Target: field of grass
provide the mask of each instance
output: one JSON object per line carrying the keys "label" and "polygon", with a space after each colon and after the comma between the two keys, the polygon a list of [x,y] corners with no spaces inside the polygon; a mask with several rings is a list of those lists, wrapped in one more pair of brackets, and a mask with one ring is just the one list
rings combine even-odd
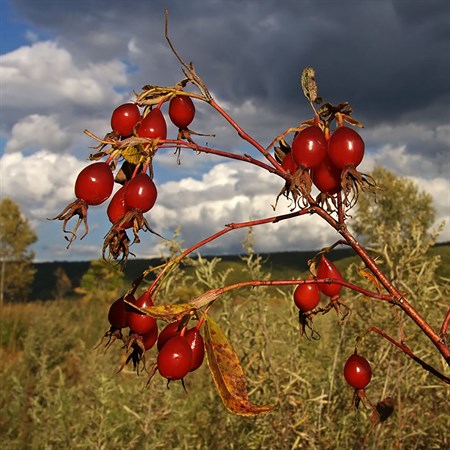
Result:
{"label": "field of grass", "polygon": [[[124,352],[116,341],[106,353],[103,346],[93,349],[107,328],[107,315],[110,299],[44,301],[22,304],[6,304],[0,312],[0,440],[2,450],[23,449],[240,449],[359,449],[366,440],[367,449],[449,449],[450,395],[448,387],[398,352],[390,343],[372,335],[366,337],[360,348],[372,365],[374,376],[366,392],[373,403],[389,396],[395,400],[395,412],[384,424],[370,425],[370,410],[361,404],[357,412],[352,406],[353,390],[343,381],[342,368],[346,358],[353,352],[356,339],[366,328],[369,322],[395,333],[396,320],[385,304],[369,303],[346,292],[344,297],[354,312],[345,325],[338,325],[336,315],[317,316],[314,325],[321,339],[300,338],[298,330],[298,315],[292,303],[291,289],[255,288],[238,290],[222,299],[213,309],[213,314],[237,351],[248,379],[250,397],[255,403],[274,405],[274,411],[256,418],[235,417],[225,410],[210,377],[207,363],[186,378],[186,393],[180,383],[168,383],[157,374],[147,387],[147,373],[136,374],[129,365],[118,374]],[[232,268],[227,284],[239,278],[263,278],[270,270],[272,279],[282,273],[285,278],[296,277],[305,270],[305,260],[297,261],[295,255],[282,255],[279,260],[271,259],[246,264],[238,259],[217,262],[215,276],[211,276],[211,262],[204,261],[187,272],[180,272],[173,289],[162,294],[165,302],[181,299],[216,285],[226,270]],[[444,364],[436,356],[434,349],[411,327],[406,327],[409,341],[419,355],[445,372]],[[439,323],[450,302],[449,296],[436,299],[429,318],[432,323]],[[442,252],[444,268],[449,264],[449,249],[436,247]],[[156,359],[155,349],[151,349],[146,357],[148,365]],[[336,262],[343,271],[350,260],[341,259]]]}

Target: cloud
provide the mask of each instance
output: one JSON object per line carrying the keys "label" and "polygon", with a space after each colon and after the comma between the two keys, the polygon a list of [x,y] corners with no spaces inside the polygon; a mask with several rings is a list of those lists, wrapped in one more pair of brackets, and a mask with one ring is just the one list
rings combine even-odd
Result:
{"label": "cloud", "polygon": [[442,167],[438,167],[429,160],[425,159],[420,155],[411,153],[405,145],[396,146],[390,145],[385,145],[365,156],[364,160],[359,168],[362,172],[369,172],[377,166],[385,167],[390,171],[400,177],[405,177],[414,181],[420,190],[429,193],[433,200],[433,205],[436,210],[436,219],[435,226],[445,221],[445,226],[441,234],[438,238],[439,242],[450,242],[450,181],[449,177],[439,175],[442,173],[448,175],[448,155]]}
{"label": "cloud", "polygon": [[437,119],[437,123],[433,125],[427,125],[413,122],[396,124],[381,124],[370,129],[363,130],[362,133],[366,141],[366,145],[369,149],[375,147],[382,148],[377,157],[378,163],[399,171],[403,175],[410,175],[419,172],[428,177],[448,175],[450,169],[448,156],[450,151],[450,125]]}
{"label": "cloud", "polygon": [[[186,246],[190,245],[220,231],[229,223],[239,223],[272,217],[290,212],[291,203],[281,198],[276,210],[272,209],[278,194],[284,184],[283,180],[258,168],[234,162],[216,164],[200,178],[195,179],[191,177],[164,183],[159,186],[158,203],[149,214],[149,221],[164,235],[169,235],[179,226]],[[258,251],[265,252],[287,249],[292,250],[317,248],[331,242],[337,233],[317,217],[312,218],[305,216],[288,221],[255,226],[255,247]],[[246,231],[230,231],[227,235],[208,245],[204,250],[209,253],[240,252],[242,239]]]}
{"label": "cloud", "polygon": [[[29,25],[28,44],[0,56],[2,103],[5,112],[0,129],[6,153],[1,156],[2,193],[17,197],[27,214],[36,221],[54,214],[73,198],[73,183],[94,143],[81,132],[85,127],[101,137],[108,131],[110,112],[145,84],[172,85],[183,77],[178,62],[164,39],[164,7],[169,8],[169,34],[177,50],[186,62],[192,61],[216,99],[244,130],[266,147],[278,134],[314,115],[300,89],[299,78],[303,66],[315,67],[320,94],[333,103],[349,100],[356,116],[366,127],[360,131],[366,142],[366,156],[361,169],[366,171],[380,164],[400,175],[416,178],[433,195],[441,218],[449,217],[448,188],[450,129],[448,122],[450,99],[450,60],[441,56],[450,53],[448,1],[402,3],[394,0],[325,2],[292,2],[240,0],[191,0],[188,6],[176,0],[136,0],[132,6],[119,0],[65,2],[48,0],[45,7],[33,0],[16,0],[11,7]],[[157,207],[148,215],[157,230],[170,233],[181,221],[184,240],[189,244],[221,229],[227,222],[255,219],[290,210],[282,203],[274,214],[272,206],[283,182],[259,169],[183,149],[179,166],[173,151],[160,149],[155,160],[155,177],[160,193]],[[337,238],[329,227],[317,218],[303,217],[290,221],[256,227],[257,246],[262,250],[318,248]],[[195,137],[200,142],[215,148],[261,158],[259,152],[242,140],[231,126],[206,103],[196,102],[197,114],[191,128],[217,137]],[[108,225],[101,207],[92,212],[92,234],[82,242],[76,242],[75,256],[90,255]],[[39,222],[42,258],[67,257],[55,252],[57,243],[47,243],[55,231],[55,223]],[[242,232],[231,232],[207,248],[216,251],[239,251]],[[141,245],[137,254],[159,250],[159,241],[149,235],[143,238],[148,245]],[[177,132],[169,125],[170,136]]]}
{"label": "cloud", "polygon": [[58,152],[71,145],[71,138],[61,125],[55,116],[46,116],[33,114],[22,119],[15,123],[11,131],[11,137],[7,143],[5,150],[7,152],[17,152],[35,150],[43,147],[49,150]]}
{"label": "cloud", "polygon": [[18,203],[25,209],[32,220],[41,220],[49,216],[49,214],[74,199],[74,183],[77,175],[82,168],[86,166],[86,162],[80,161],[70,154],[58,155],[47,150],[40,150],[33,154],[28,155],[18,152],[4,154],[0,159],[1,175],[1,186],[2,196],[11,198]]}
{"label": "cloud", "polygon": [[[113,61],[79,68],[67,50],[50,41],[36,42],[30,46],[24,46],[1,57],[2,71],[2,81],[9,89],[5,90],[3,101],[6,105],[14,105],[16,90],[20,89],[22,96],[28,99],[30,107],[34,107],[42,102],[48,102],[54,100],[65,100],[77,104],[81,103],[94,104],[101,102],[111,93],[117,95],[111,88],[116,84],[121,84],[126,81],[124,65],[118,61]],[[46,95],[51,95],[50,100]]]}
{"label": "cloud", "polygon": [[3,130],[12,127],[20,120],[29,115],[30,111],[39,115],[48,115],[63,114],[66,120],[70,121],[71,116],[78,110],[82,109],[85,115],[97,110],[100,106],[104,108],[120,102],[123,97],[116,91],[116,87],[121,86],[127,83],[126,65],[118,60],[114,60],[98,63],[91,62],[83,65],[78,64],[66,49],[51,41],[34,42],[31,46],[23,46],[11,52],[0,56],[0,69],[2,73],[2,107],[7,109],[8,113],[2,126]]}
{"label": "cloud", "polygon": [[450,240],[450,180],[447,178],[440,177],[432,179],[422,178],[423,177],[412,176],[411,179],[418,185],[420,189],[430,193],[433,199],[433,204],[436,209],[436,220],[434,226],[436,227],[444,221],[444,227],[438,239],[439,242],[449,242]]}

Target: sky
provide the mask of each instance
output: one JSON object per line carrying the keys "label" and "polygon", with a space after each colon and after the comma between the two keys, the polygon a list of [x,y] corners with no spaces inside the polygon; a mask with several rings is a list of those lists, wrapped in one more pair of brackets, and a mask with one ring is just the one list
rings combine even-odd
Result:
{"label": "sky", "polygon": [[[303,67],[314,67],[321,96],[331,103],[351,102],[354,117],[365,124],[360,133],[366,144],[366,154],[360,169],[363,173],[381,165],[398,175],[411,178],[433,197],[438,222],[448,221],[439,241],[450,241],[450,3],[446,0],[202,0],[119,0],[79,0],[73,3],[56,0],[0,0],[0,153],[1,197],[9,197],[17,202],[39,236],[34,248],[37,261],[88,260],[100,257],[102,241],[109,228],[105,204],[89,210],[89,235],[67,249],[59,221],[47,221],[74,199],[74,182],[79,171],[87,165],[94,141],[82,133],[85,128],[102,137],[110,130],[110,116],[115,107],[134,98],[132,94],[146,84],[171,86],[183,78],[179,64],[164,38],[164,8],[169,8],[169,35],[181,58],[192,63],[216,100],[247,132],[265,146],[285,130],[311,117],[311,110],[301,90],[299,80]],[[283,181],[258,168],[227,159],[182,151],[180,165],[172,149],[157,153],[154,180],[158,188],[157,205],[145,216],[154,230],[169,239],[179,227],[185,248],[223,228],[226,224],[262,218],[289,211],[287,203],[280,203],[274,213],[273,206]],[[313,250],[332,244],[339,236],[316,216],[255,227],[255,251]],[[216,136],[206,138],[209,146],[262,159],[212,108],[196,103],[197,113],[191,129]],[[203,248],[203,254],[240,253],[245,231],[233,231]],[[138,258],[159,256],[164,249],[161,239],[150,233],[141,233],[141,243],[131,248]],[[169,137],[176,137],[176,130],[169,125]]]}

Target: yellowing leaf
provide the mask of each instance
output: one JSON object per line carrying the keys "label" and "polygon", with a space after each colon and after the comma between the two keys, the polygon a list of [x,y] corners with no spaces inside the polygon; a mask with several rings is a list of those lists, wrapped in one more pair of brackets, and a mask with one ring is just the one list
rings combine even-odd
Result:
{"label": "yellowing leaf", "polygon": [[256,405],[249,400],[248,395],[246,379],[238,357],[236,353],[217,323],[207,314],[206,318],[204,339],[208,362],[212,377],[225,407],[231,412],[238,415],[247,416],[253,416],[270,411],[274,408],[269,405],[260,406]]}
{"label": "yellowing leaf", "polygon": [[167,321],[173,321],[177,320],[182,316],[195,310],[196,308],[189,304],[173,304],[169,305],[156,305],[148,307],[138,309],[148,315],[156,319],[159,319]]}
{"label": "yellowing leaf", "polygon": [[373,283],[378,293],[381,293],[381,288],[379,280],[367,269],[365,268],[358,268],[358,271],[359,275],[366,279],[372,283]]}
{"label": "yellowing leaf", "polygon": [[126,161],[132,164],[137,165],[142,162],[146,158],[140,153],[138,148],[134,146],[129,146],[127,147],[121,151],[121,154]]}

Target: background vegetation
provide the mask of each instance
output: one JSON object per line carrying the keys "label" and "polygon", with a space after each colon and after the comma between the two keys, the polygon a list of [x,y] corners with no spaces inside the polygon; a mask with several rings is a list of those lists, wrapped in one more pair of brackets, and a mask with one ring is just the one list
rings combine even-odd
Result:
{"label": "background vegetation", "polygon": [[30,245],[37,241],[37,235],[29,224],[28,219],[23,216],[17,203],[8,198],[2,198],[0,201],[0,308],[5,301],[18,300],[22,301],[27,298],[35,274],[35,270],[31,263],[34,258],[34,252],[29,249]]}
{"label": "background vegetation", "polygon": [[[125,275],[117,273],[106,283],[105,265],[94,261],[76,286],[59,271],[50,298],[57,300],[6,304],[0,311],[0,440],[3,449],[85,448],[106,449],[355,449],[443,449],[450,448],[448,429],[450,415],[448,387],[402,354],[387,341],[375,334],[365,334],[368,325],[377,326],[399,340],[399,322],[414,353],[447,374],[445,364],[416,328],[398,318],[391,306],[361,297],[344,288],[343,299],[354,311],[342,326],[334,313],[315,317],[314,326],[321,339],[299,337],[298,314],[292,300],[292,288],[277,289],[264,287],[237,290],[220,299],[212,310],[239,355],[249,383],[251,399],[256,403],[276,406],[273,412],[254,418],[235,417],[225,410],[215,390],[206,364],[186,378],[186,393],[179,382],[168,385],[157,374],[148,385],[145,371],[138,376],[129,366],[117,374],[123,355],[121,347],[116,341],[106,353],[103,346],[93,349],[108,328],[107,313],[110,303],[129,285]],[[449,246],[432,246],[436,231],[427,232],[427,223],[418,220],[408,229],[391,224],[391,234],[376,233],[371,242],[372,250],[386,270],[392,270],[398,282],[407,284],[409,297],[432,325],[438,328],[450,303],[447,280],[450,261]],[[238,279],[297,278],[306,277],[307,255],[291,253],[267,259],[254,253],[250,233],[243,245],[243,256],[229,260],[198,257],[187,260],[184,267],[174,273],[161,298],[162,302],[187,301],[206,289],[228,284]],[[341,375],[344,362],[353,351],[358,337],[362,339],[357,351],[371,362],[374,376],[366,391],[373,404],[387,397],[393,397],[395,408],[393,415],[384,423],[371,426],[370,411],[362,405],[356,412],[352,405],[353,392]],[[331,255],[347,280],[370,283],[361,276],[358,261],[342,252],[333,251]],[[176,239],[168,243],[170,254],[179,253],[182,244]],[[156,354],[153,348],[146,356],[148,365],[155,360]],[[385,228],[386,220],[376,226]],[[401,264],[402,271],[396,271],[397,264]]]}

